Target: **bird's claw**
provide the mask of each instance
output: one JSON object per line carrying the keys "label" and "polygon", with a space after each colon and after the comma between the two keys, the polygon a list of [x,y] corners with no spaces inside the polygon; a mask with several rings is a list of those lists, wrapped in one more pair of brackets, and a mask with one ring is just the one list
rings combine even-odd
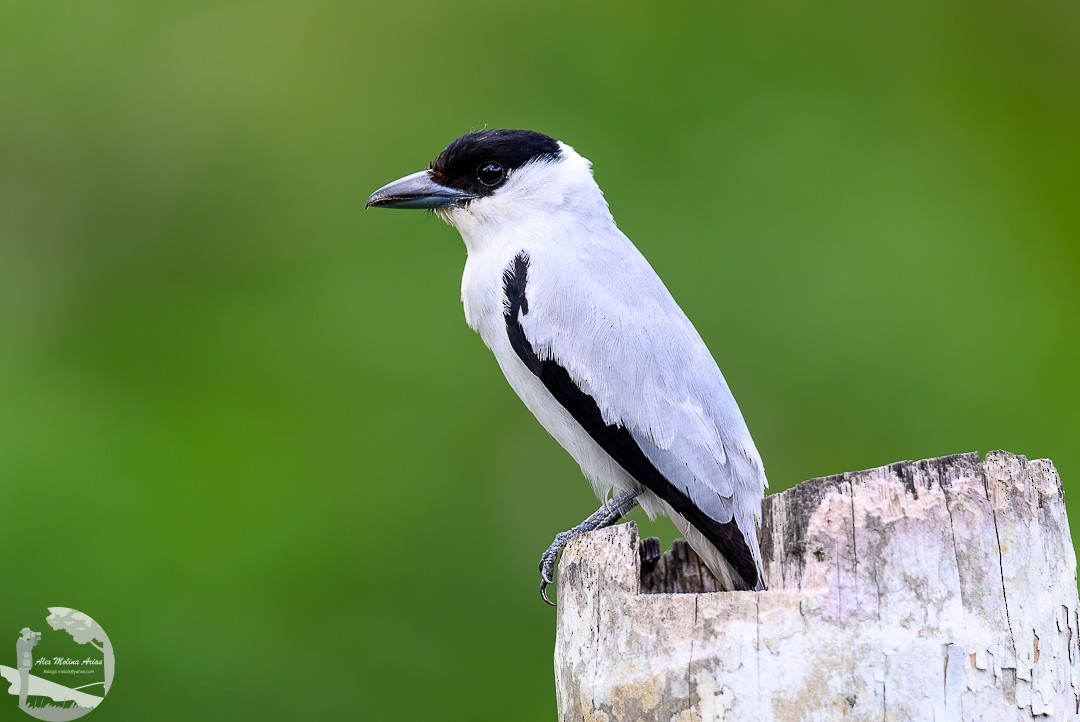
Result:
{"label": "bird's claw", "polygon": [[550,600],[546,593],[546,588],[554,582],[554,576],[555,562],[561,546],[554,544],[542,555],[539,566],[539,570],[541,574],[540,595],[544,602],[555,607],[555,603]]}
{"label": "bird's claw", "polygon": [[546,580],[542,580],[539,587],[540,591],[540,596],[544,602],[551,606],[556,606],[555,603],[550,600],[546,593],[546,588],[550,582]]}

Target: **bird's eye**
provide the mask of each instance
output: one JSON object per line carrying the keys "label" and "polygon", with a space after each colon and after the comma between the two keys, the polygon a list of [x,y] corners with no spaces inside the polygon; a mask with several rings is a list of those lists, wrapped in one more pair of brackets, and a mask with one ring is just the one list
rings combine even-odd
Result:
{"label": "bird's eye", "polygon": [[497,185],[504,179],[506,174],[503,166],[497,162],[491,161],[480,165],[477,170],[477,178],[481,184],[491,187]]}

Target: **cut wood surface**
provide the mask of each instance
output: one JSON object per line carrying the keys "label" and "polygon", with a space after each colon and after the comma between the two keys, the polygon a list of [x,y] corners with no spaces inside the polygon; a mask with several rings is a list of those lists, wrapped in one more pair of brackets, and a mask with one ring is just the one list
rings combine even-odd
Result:
{"label": "cut wood surface", "polygon": [[555,668],[559,719],[592,722],[637,721],[954,720],[1080,720],[1080,659],[1076,564],[1059,477],[1051,462],[992,451],[982,462],[976,454],[964,454],[815,479],[765,499],[761,537],[769,592],[714,592],[711,578],[685,543],[661,556],[654,540],[639,544],[635,523],[590,533],[567,546],[559,565]]}

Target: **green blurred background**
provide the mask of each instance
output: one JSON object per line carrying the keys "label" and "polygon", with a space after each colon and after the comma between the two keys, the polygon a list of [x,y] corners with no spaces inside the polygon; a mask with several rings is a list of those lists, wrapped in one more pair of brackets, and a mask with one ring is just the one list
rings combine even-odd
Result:
{"label": "green blurred background", "polygon": [[[456,232],[423,213],[362,212],[364,198],[381,184],[423,167],[452,137],[479,127],[533,127],[565,140],[591,159],[619,224],[651,260],[715,353],[744,411],[777,491],[809,477],[961,451],[1001,448],[1056,461],[1070,491],[1080,482],[1080,323],[1080,5],[1074,2],[779,2],[763,4],[411,3],[302,2],[58,3],[0,1],[0,504],[7,571],[0,596],[0,625],[12,634],[56,604],[80,608],[103,624],[117,649],[117,680],[97,719],[252,719],[553,720],[552,669],[555,612],[538,601],[536,561],[552,537],[597,506],[574,463],[540,428],[508,388],[483,343],[464,325],[458,293],[465,252]],[[1067,497],[1077,529],[1080,494]],[[644,525],[670,541],[668,524]]]}

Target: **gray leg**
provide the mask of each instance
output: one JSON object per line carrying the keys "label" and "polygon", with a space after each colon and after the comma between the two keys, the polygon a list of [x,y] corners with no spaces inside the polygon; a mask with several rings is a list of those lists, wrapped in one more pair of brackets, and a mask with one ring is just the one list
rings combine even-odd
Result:
{"label": "gray leg", "polygon": [[546,595],[546,587],[553,582],[553,576],[556,558],[564,546],[574,538],[591,531],[612,526],[637,506],[637,496],[639,492],[620,492],[577,526],[556,535],[552,543],[542,556],[539,567],[541,574],[540,594],[544,601],[550,605],[555,606]]}

